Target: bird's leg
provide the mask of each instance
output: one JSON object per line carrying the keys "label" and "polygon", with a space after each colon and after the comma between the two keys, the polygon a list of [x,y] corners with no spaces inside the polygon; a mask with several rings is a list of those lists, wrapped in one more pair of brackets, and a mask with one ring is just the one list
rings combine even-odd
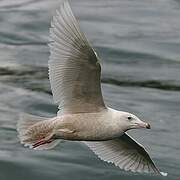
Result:
{"label": "bird's leg", "polygon": [[55,135],[52,134],[48,136],[38,140],[31,146],[34,148],[35,148],[41,145],[47,144],[51,143],[54,139],[53,136]]}
{"label": "bird's leg", "polygon": [[54,139],[44,140],[46,139],[42,139],[38,141],[32,145],[34,149],[35,148],[38,147],[38,146],[51,143],[53,140]]}

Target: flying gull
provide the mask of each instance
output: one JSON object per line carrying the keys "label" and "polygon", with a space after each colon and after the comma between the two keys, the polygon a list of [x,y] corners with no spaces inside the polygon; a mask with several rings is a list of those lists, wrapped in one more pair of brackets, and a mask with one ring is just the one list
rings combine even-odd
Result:
{"label": "flying gull", "polygon": [[103,100],[101,89],[101,69],[100,60],[96,53],[81,30],[78,22],[74,16],[69,4],[68,1],[64,1],[56,12],[51,23],[50,34],[50,56],[48,64],[49,66],[49,77],[54,100],[59,106],[59,110],[56,117],[50,118],[39,117],[34,115],[22,114],[21,115],[17,125],[17,129],[21,143],[31,148],[40,150],[45,149],[50,149],[54,147],[59,143],[61,139],[68,140],[81,141],[87,145],[99,158],[105,161],[110,162],[122,169],[128,171],[146,173],[153,173],[161,175],[167,175],[159,171],[143,146],[136,141],[126,133],[127,130],[132,129],[145,128],[150,129],[150,125],[148,123],[144,122],[134,115],[130,113],[116,110],[106,106]]}

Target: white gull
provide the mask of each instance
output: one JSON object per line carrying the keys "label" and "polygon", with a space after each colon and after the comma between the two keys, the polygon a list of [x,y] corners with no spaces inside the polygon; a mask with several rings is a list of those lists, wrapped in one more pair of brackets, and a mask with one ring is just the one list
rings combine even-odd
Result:
{"label": "white gull", "polygon": [[114,110],[106,106],[103,100],[101,89],[101,68],[99,58],[85,36],[80,29],[79,25],[73,14],[68,1],[64,1],[56,12],[51,23],[50,34],[50,40],[49,77],[54,100],[59,106],[59,110],[56,117],[50,118],[39,117],[26,114],[22,114],[18,122],[17,127],[21,143],[34,149],[50,149],[54,147],[59,143],[60,139],[80,141],[84,142],[99,158],[105,161],[113,163],[120,168],[126,170],[130,170],[134,172],[142,172],[166,175],[166,174],[159,171],[143,146],[136,141],[125,132],[128,130],[138,128],[150,128],[149,124],[140,120],[140,119],[131,113]]}

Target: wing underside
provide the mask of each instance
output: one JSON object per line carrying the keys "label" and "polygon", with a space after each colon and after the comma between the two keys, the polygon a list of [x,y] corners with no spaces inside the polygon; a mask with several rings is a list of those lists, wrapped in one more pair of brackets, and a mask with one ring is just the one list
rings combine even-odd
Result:
{"label": "wing underside", "polygon": [[157,168],[152,160],[146,151],[143,147],[143,146],[138,143],[128,135],[124,133],[120,138],[112,140],[106,141],[92,142],[88,142],[86,141],[85,143],[99,158],[105,161],[110,162],[122,169],[128,171],[144,173],[153,173],[157,174],[166,175],[166,173],[160,172]]}
{"label": "wing underside", "polygon": [[81,31],[78,23],[73,14],[68,2],[66,0],[56,12],[56,14],[53,18],[51,25],[50,32],[50,39],[51,43],[49,44],[50,48],[49,71],[49,75],[54,101],[59,104],[60,113],[67,113],[88,112],[97,111],[103,108],[105,108],[104,103],[102,96],[100,83],[101,67],[97,56],[95,52],[91,47],[85,36]]}

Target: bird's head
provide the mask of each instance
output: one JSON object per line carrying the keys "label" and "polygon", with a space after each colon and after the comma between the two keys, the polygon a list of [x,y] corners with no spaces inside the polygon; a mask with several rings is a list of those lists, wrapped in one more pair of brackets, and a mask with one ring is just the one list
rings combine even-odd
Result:
{"label": "bird's head", "polygon": [[122,122],[125,130],[133,129],[144,128],[149,129],[151,128],[150,124],[141,120],[136,116],[130,113],[126,112],[121,112],[120,118],[121,124]]}

